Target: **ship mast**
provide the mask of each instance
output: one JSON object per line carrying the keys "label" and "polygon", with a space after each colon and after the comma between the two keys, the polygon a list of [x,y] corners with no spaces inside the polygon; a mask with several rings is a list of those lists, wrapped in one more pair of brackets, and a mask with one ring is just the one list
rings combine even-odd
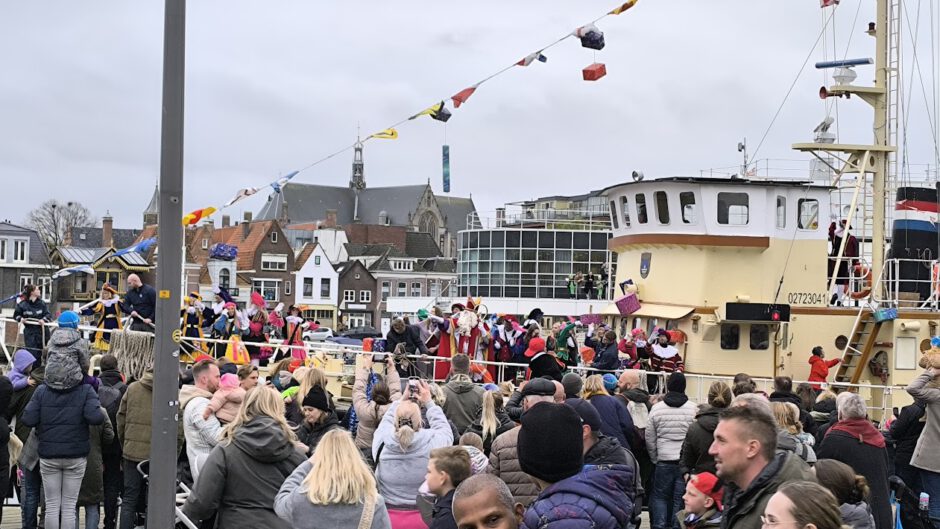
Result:
{"label": "ship mast", "polygon": [[[836,181],[846,174],[857,173],[858,184],[846,222],[847,231],[850,227],[858,202],[858,192],[864,184],[867,175],[871,174],[872,212],[872,260],[871,265],[872,277],[877,279],[881,276],[885,258],[886,201],[888,173],[890,158],[897,148],[890,144],[890,96],[889,75],[892,32],[898,29],[890,27],[889,12],[892,0],[877,0],[877,11],[874,32],[876,53],[874,58],[875,72],[874,86],[859,86],[849,83],[838,83],[820,90],[820,97],[845,97],[856,96],[872,106],[874,111],[873,126],[873,141],[871,145],[831,143],[797,143],[791,147],[796,150],[810,153],[824,163],[829,164],[826,153],[831,154],[843,165],[832,168],[837,172]],[[843,257],[847,238],[843,238],[835,265],[837,270]],[[857,61],[834,61],[852,63]]]}

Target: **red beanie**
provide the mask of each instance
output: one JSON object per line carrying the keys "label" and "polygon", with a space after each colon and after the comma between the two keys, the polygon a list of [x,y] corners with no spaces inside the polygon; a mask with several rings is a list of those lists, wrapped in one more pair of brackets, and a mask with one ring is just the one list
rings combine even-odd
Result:
{"label": "red beanie", "polygon": [[707,472],[702,472],[691,477],[690,481],[695,488],[707,496],[712,498],[715,503],[717,510],[722,511],[722,499],[724,491],[722,487],[718,487],[718,479],[713,473]]}

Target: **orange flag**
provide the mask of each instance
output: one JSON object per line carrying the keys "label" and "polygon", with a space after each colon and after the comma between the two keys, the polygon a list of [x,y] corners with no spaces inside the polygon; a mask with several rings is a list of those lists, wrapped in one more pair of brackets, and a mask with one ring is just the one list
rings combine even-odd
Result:
{"label": "orange flag", "polygon": [[469,87],[462,90],[456,94],[451,98],[453,102],[455,108],[459,108],[461,104],[465,103],[469,98],[473,94],[477,88],[475,84],[474,86]]}
{"label": "orange flag", "polygon": [[626,11],[635,6],[638,0],[630,0],[625,3],[609,12],[608,15],[618,15]]}
{"label": "orange flag", "polygon": [[198,224],[202,219],[207,218],[217,211],[217,209],[213,207],[205,207],[207,208],[198,209],[186,215],[182,219],[182,226],[192,226]]}

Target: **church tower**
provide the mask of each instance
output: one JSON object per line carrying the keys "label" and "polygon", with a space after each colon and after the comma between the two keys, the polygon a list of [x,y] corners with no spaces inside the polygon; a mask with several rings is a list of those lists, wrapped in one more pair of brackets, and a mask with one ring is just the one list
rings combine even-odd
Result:
{"label": "church tower", "polygon": [[354,147],[354,155],[351,178],[349,184],[350,189],[354,190],[355,194],[354,214],[353,218],[354,222],[360,221],[358,211],[359,193],[366,188],[366,183],[364,177],[363,144],[358,139]]}
{"label": "church tower", "polygon": [[153,195],[149,204],[143,213],[143,226],[154,225],[158,224],[159,208],[159,187],[155,185],[155,189]]}

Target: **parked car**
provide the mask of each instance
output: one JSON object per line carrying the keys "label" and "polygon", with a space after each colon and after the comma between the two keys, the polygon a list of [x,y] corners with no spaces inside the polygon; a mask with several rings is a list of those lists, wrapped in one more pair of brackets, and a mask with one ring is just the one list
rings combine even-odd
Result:
{"label": "parked car", "polygon": [[334,336],[332,329],[322,326],[316,329],[310,329],[304,332],[302,336],[304,341],[325,341],[326,339]]}
{"label": "parked car", "polygon": [[349,346],[355,346],[362,347],[362,340],[340,336],[333,336],[335,337],[330,337],[324,340],[324,342],[333,343]]}
{"label": "parked car", "polygon": [[373,327],[369,326],[363,326],[361,327],[354,327],[340,333],[339,336],[361,340],[367,338],[382,338],[383,336],[381,332]]}

